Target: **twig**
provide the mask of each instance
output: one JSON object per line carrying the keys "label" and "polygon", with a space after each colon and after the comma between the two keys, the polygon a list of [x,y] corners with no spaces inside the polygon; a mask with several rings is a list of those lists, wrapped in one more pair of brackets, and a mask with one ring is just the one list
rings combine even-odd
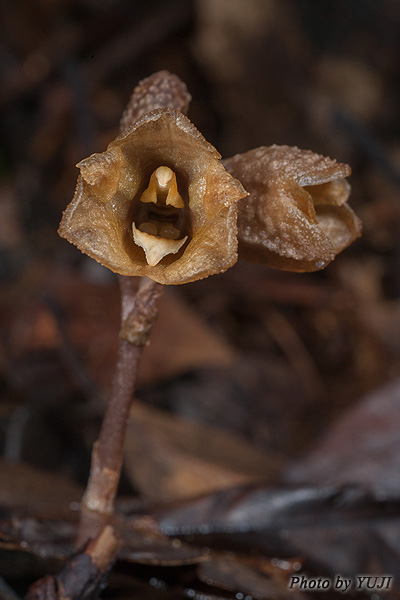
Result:
{"label": "twig", "polygon": [[26,426],[31,416],[31,408],[27,406],[22,406],[15,409],[12,413],[5,431],[4,449],[3,454],[6,459],[12,461],[18,461],[22,460],[23,444]]}
{"label": "twig", "polygon": [[68,598],[70,600],[88,600],[97,597],[105,586],[108,574],[115,559],[119,544],[114,529],[110,526],[106,526],[101,532],[96,539],[89,542],[83,551],[69,558],[60,573],[54,576],[47,576],[39,580],[31,586],[25,600],[60,600]]}
{"label": "twig", "polygon": [[119,351],[115,374],[112,385],[110,401],[107,407],[99,437],[93,448],[91,473],[86,491],[82,502],[79,544],[92,537],[112,516],[122,466],[125,432],[140,359],[158,312],[158,302],[164,287],[146,278],[141,279],[120,276],[122,314]]}

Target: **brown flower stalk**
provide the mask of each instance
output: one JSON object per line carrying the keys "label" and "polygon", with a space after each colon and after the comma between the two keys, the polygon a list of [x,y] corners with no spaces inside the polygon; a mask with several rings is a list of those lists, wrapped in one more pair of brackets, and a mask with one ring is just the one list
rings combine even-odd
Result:
{"label": "brown flower stalk", "polygon": [[110,398],[103,421],[99,437],[93,446],[91,471],[86,490],[81,505],[81,520],[78,545],[93,537],[100,527],[107,523],[113,515],[115,499],[122,467],[125,433],[139,364],[143,349],[147,343],[153,325],[158,313],[158,303],[163,290],[163,286],[145,278],[130,278],[119,276],[122,305],[120,340],[117,364],[112,384]]}

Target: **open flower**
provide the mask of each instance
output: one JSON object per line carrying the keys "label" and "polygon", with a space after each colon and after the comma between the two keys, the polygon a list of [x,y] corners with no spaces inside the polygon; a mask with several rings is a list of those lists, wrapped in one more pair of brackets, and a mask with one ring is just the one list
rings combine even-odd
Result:
{"label": "open flower", "polygon": [[247,194],[241,184],[226,171],[220,161],[220,154],[203,137],[188,119],[179,111],[167,108],[159,108],[143,116],[108,146],[105,152],[93,155],[77,164],[81,172],[74,197],[64,213],[59,230],[60,235],[76,245],[79,249],[119,274],[147,276],[161,284],[180,284],[221,272],[233,265],[237,259],[237,201]]}
{"label": "open flower", "polygon": [[313,271],[323,268],[360,235],[361,223],[346,202],[350,193],[350,184],[344,179],[352,173],[350,167],[309,151],[294,147],[274,145],[270,147],[261,147],[225,160],[224,165],[233,176],[239,179],[249,193],[248,197],[239,204],[238,226],[239,256],[248,260],[291,271]]}

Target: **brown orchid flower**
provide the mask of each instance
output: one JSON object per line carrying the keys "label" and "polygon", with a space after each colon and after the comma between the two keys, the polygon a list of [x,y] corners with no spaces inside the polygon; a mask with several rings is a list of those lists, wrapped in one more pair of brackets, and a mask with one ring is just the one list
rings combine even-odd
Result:
{"label": "brown orchid flower", "polygon": [[[323,268],[360,234],[360,222],[346,203],[351,188],[345,180],[351,168],[311,152],[285,146],[262,147],[223,161],[215,148],[209,144],[181,111],[186,110],[190,97],[183,82],[166,72],[160,72],[145,80],[136,88],[122,122],[122,134],[109,144],[105,152],[93,155],[77,164],[81,171],[74,198],[64,213],[58,233],[91,257],[120,275],[144,275],[161,284],[182,284],[224,271],[236,263],[238,240],[240,257],[275,267],[298,271],[309,271]],[[169,100],[183,90],[179,102]],[[154,103],[154,88],[158,94],[159,103]]]}
{"label": "brown orchid flower", "polygon": [[142,116],[110,144],[105,152],[93,155],[77,164],[81,171],[74,198],[64,213],[58,233],[89,255],[118,274],[146,276],[161,284],[182,284],[224,271],[237,261],[237,201],[247,195],[241,184],[226,171],[216,150],[181,112],[168,108],[158,108]]}
{"label": "brown orchid flower", "polygon": [[261,147],[225,160],[224,165],[231,174],[240,180],[250,195],[239,204],[238,226],[239,256],[248,260],[291,271],[312,271],[322,269],[360,235],[361,223],[347,203],[351,187],[345,178],[351,174],[350,167],[309,151],[294,147],[274,145],[270,147]]}

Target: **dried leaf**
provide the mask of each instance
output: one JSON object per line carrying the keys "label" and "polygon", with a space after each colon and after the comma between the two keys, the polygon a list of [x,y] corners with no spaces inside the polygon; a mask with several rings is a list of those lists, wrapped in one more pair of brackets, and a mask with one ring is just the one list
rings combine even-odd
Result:
{"label": "dried leaf", "polygon": [[83,491],[78,485],[64,476],[53,473],[47,473],[25,463],[11,462],[0,458],[0,506],[4,507],[21,509],[25,508],[33,511],[40,510],[56,510],[68,509],[71,503],[80,501]]}
{"label": "dried leaf", "polygon": [[209,558],[209,550],[206,548],[199,548],[183,543],[180,539],[166,537],[158,527],[154,519],[147,517],[139,517],[132,520],[127,519],[122,528],[123,544],[118,554],[119,559],[134,563],[149,564],[165,566],[181,566],[201,562]]}
{"label": "dried leaf", "polygon": [[[68,340],[60,336],[60,326],[48,303],[37,297],[29,297],[29,302],[18,307],[18,312],[8,321],[10,329],[8,348],[13,356],[21,356],[39,349],[60,349],[60,345],[67,342],[72,346],[66,350],[75,352],[83,367],[100,386],[108,386],[111,380],[117,355],[120,302],[118,287],[107,281],[94,281],[85,276],[66,269],[57,268],[51,272],[46,272],[45,277],[38,282],[55,301],[59,307]],[[149,345],[145,348],[139,372],[139,385],[147,385],[161,380],[175,377],[194,369],[205,367],[225,367],[231,365],[235,355],[234,350],[203,321],[183,300],[177,293],[166,293],[160,306],[159,315],[154,327]]]}
{"label": "dried leaf", "polygon": [[160,308],[159,314],[153,330],[149,346],[145,349],[140,367],[139,381],[146,383],[174,377],[194,369],[210,366],[215,368],[229,366],[235,357],[234,350],[203,321],[177,294],[165,293]]}
{"label": "dried leaf", "polygon": [[265,556],[304,556],[305,564],[320,574],[342,573],[352,577],[362,573],[393,574],[394,578],[400,577],[400,498],[385,500],[361,488],[324,487],[320,488],[305,487],[273,489],[249,486],[227,490],[158,510],[157,514],[161,528],[169,535],[189,535],[191,542],[231,550],[258,552]]}
{"label": "dried leaf", "polygon": [[[52,514],[32,514],[25,516],[14,515],[12,519],[0,521],[0,548],[29,553],[44,560],[55,559],[65,559],[74,551],[78,528],[78,515],[77,511],[57,513],[53,510]],[[120,531],[122,539],[122,545],[118,553],[118,559],[134,563],[168,566],[178,566],[200,562],[208,558],[209,550],[188,545],[179,540],[165,536],[152,518],[135,516],[128,519],[116,519],[115,526]]]}
{"label": "dried leaf", "polygon": [[[151,499],[167,501],[196,495],[246,482],[275,479],[281,462],[258,451],[242,438],[210,427],[192,423],[147,407],[136,402],[131,411],[131,417],[127,431],[125,461],[127,471],[134,485],[138,487],[144,496]],[[147,460],[140,460],[144,455]]]}
{"label": "dried leaf", "polygon": [[279,600],[289,599],[298,600],[305,597],[303,595],[292,590],[288,591],[288,581],[281,580],[277,577],[273,577],[262,571],[260,563],[257,567],[246,564],[237,557],[231,556],[225,556],[221,557],[213,557],[213,559],[203,564],[199,565],[198,572],[200,580],[209,585],[234,592],[251,595],[256,600],[268,600],[272,598]]}
{"label": "dried leaf", "polygon": [[400,496],[400,484],[398,476],[400,435],[400,380],[395,381],[372,393],[348,411],[336,422],[330,428],[307,455],[293,463],[286,473],[286,481],[293,484],[308,483],[315,485],[334,485],[357,484],[371,489],[380,496],[396,497]]}

